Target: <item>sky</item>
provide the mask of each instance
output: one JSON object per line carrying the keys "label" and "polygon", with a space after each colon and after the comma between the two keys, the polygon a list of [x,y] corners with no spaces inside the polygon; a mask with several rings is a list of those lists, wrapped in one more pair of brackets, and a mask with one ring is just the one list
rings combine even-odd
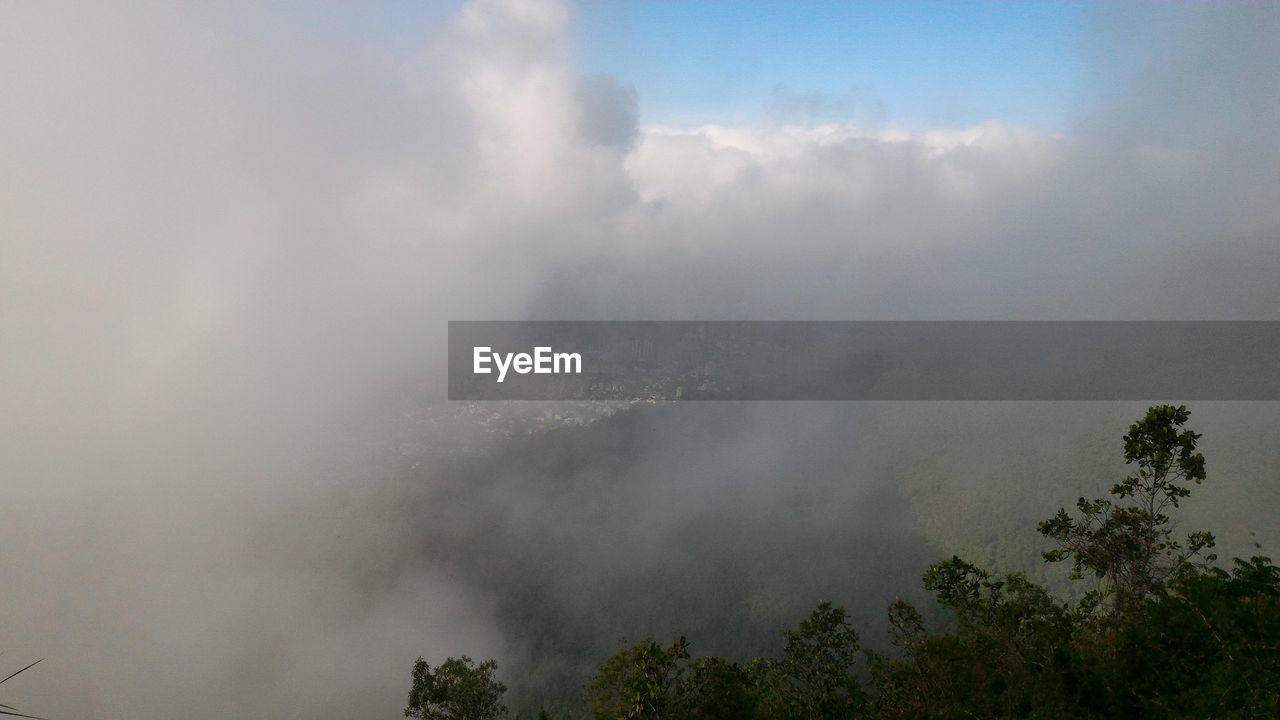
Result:
{"label": "sky", "polygon": [[607,73],[636,86],[642,123],[686,124],[760,120],[859,120],[915,129],[966,126],[993,119],[1057,129],[1069,123],[1071,98],[1082,69],[1080,35],[1088,4],[1065,2],[974,3],[866,3],[724,2],[688,3],[629,1],[575,4],[578,65],[584,73]]}

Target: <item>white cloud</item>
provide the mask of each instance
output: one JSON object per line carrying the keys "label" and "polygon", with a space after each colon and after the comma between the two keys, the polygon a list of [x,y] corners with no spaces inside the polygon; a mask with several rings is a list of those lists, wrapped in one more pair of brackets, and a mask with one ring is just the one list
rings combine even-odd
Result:
{"label": "white cloud", "polygon": [[[902,129],[831,123],[808,126],[732,126],[710,125],[688,128],[657,125],[643,128],[639,147],[628,160],[628,169],[641,197],[647,202],[707,204],[712,196],[751,173],[789,177],[789,183],[810,183],[810,192],[822,193],[843,187],[873,191],[882,175],[877,163],[907,159],[919,165],[925,174],[934,174],[944,192],[976,197],[979,189],[1004,182],[994,170],[1025,176],[1043,171],[1062,158],[1063,138],[1031,127],[1010,126],[997,120],[967,128],[913,132]],[[860,160],[810,176],[826,159],[848,152],[860,154]],[[982,167],[971,162],[976,154],[991,162]]]}

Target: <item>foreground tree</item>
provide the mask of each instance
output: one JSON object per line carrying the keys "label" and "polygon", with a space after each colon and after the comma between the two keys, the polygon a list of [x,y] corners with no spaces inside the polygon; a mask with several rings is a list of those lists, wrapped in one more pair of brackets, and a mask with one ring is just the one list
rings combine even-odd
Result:
{"label": "foreground tree", "polygon": [[1195,450],[1200,435],[1184,427],[1191,414],[1185,406],[1162,405],[1150,408],[1143,419],[1131,425],[1124,439],[1125,462],[1136,466],[1136,472],[1110,488],[1115,499],[1077,500],[1078,517],[1073,517],[1064,509],[1038,527],[1042,534],[1055,541],[1058,547],[1043,554],[1048,562],[1071,560],[1074,578],[1092,575],[1101,582],[1086,600],[1092,603],[1106,602],[1116,611],[1126,611],[1162,588],[1179,573],[1209,564],[1217,557],[1204,552],[1214,546],[1214,536],[1207,532],[1191,532],[1184,544],[1174,537],[1168,512],[1190,494],[1189,483],[1200,484],[1205,478],[1205,458]]}
{"label": "foreground tree", "polygon": [[662,718],[677,720],[749,720],[755,716],[756,697],[748,673],[738,665],[718,656],[691,659],[687,640],[681,638],[667,648],[653,641],[646,641],[622,650],[606,661],[587,688],[587,697],[592,717],[596,720],[658,720]]}
{"label": "foreground tree", "polygon": [[756,660],[747,669],[718,656],[692,659],[684,637],[668,647],[649,640],[622,650],[606,661],[588,686],[586,695],[594,720],[848,720],[865,705],[866,697],[855,672],[860,652],[858,636],[849,623],[844,610],[824,601],[796,628],[787,632],[782,658]]}
{"label": "foreground tree", "polygon": [[405,717],[427,720],[493,720],[507,716],[507,708],[500,702],[507,688],[494,677],[497,666],[495,661],[489,660],[477,665],[468,656],[449,658],[434,670],[420,656],[415,663],[412,674],[413,683],[404,712]]}
{"label": "foreground tree", "polygon": [[1075,619],[1065,606],[1020,573],[997,577],[958,557],[931,566],[924,576],[924,587],[934,593],[939,604],[953,612],[957,623],[954,632],[935,634],[926,633],[920,611],[900,598],[889,607],[892,643],[898,648],[898,656],[869,652],[869,669],[877,695],[872,716],[881,718],[1026,717],[1033,708],[1037,717],[1069,717],[1063,686],[1072,671],[1072,656],[1061,651],[1070,644]]}
{"label": "foreground tree", "polygon": [[758,661],[754,666],[763,717],[780,720],[841,720],[852,717],[865,703],[865,695],[856,674],[856,665],[860,651],[859,637],[848,622],[846,610],[823,601],[798,627],[787,633],[783,657],[779,660]]}
{"label": "foreground tree", "polygon": [[586,693],[592,716],[596,720],[654,720],[677,717],[685,700],[686,691],[684,679],[690,657],[687,641],[682,637],[667,648],[652,640],[639,643],[619,652],[607,660],[587,688]]}
{"label": "foreground tree", "polygon": [[1213,536],[1193,531],[1183,543],[1174,537],[1168,512],[1190,495],[1189,485],[1205,480],[1205,459],[1195,448],[1200,436],[1185,427],[1190,415],[1185,407],[1155,406],[1124,435],[1124,457],[1137,471],[1111,488],[1112,499],[1080,500],[1076,517],[1062,510],[1039,527],[1058,547],[1044,554],[1046,562],[1073,560],[1073,578],[1094,577],[1098,584],[1073,608],[1019,574],[999,577],[957,558],[932,566],[925,576],[925,586],[956,618],[954,631],[929,635],[917,609],[899,600],[889,610],[897,656],[872,654],[869,667],[877,693],[872,718],[1280,718],[1280,571],[1264,556],[1237,561],[1231,573],[1211,566]]}

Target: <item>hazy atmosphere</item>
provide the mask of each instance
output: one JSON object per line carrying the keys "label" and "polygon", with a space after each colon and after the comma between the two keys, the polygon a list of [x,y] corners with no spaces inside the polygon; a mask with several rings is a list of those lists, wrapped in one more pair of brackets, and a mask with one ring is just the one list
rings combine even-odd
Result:
{"label": "hazy atmosphere", "polygon": [[[820,599],[843,603],[875,647],[890,600],[914,592],[925,566],[952,554],[1059,583],[1066,573],[1039,567],[1035,521],[1124,474],[1119,437],[1149,403],[677,403],[653,405],[447,402],[444,365],[447,320],[1280,320],[1280,6],[1270,3],[1006,5],[998,25],[985,6],[817,6],[780,26],[797,39],[782,43],[762,29],[786,4],[586,4],[531,0],[477,0],[454,4],[0,3],[0,675],[45,660],[1,687],[0,701],[46,719],[401,717],[414,658],[496,658],[513,713],[560,707],[622,643],[687,634],[700,649],[739,658],[763,652]],[[1187,523],[1213,525],[1223,557],[1280,544],[1280,409],[1275,402],[1190,403],[1210,470]],[[735,57],[758,39],[755,62]]]}

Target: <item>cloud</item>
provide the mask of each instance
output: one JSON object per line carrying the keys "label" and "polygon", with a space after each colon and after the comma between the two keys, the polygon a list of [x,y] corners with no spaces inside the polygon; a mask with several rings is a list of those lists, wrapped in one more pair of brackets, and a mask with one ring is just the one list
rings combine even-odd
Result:
{"label": "cloud", "polygon": [[388,589],[359,586],[366,565],[393,553],[401,536],[378,522],[395,501],[379,492],[350,496],[378,473],[350,459],[363,407],[394,390],[434,380],[447,317],[517,314],[534,280],[536,251],[521,244],[540,235],[558,241],[560,217],[591,216],[616,191],[598,181],[609,151],[577,147],[571,122],[575,79],[562,60],[563,9],[553,3],[470,5],[444,29],[431,29],[419,55],[386,57],[376,39],[349,34],[326,7],[299,14],[288,8],[7,6],[3,12],[0,228],[0,352],[4,502],[1,604],[13,622],[2,641],[9,656],[48,657],[49,673],[32,674],[13,701],[49,716],[170,717],[204,707],[209,714],[270,717],[344,707],[393,706],[402,697],[403,672],[416,654],[468,645],[473,653],[500,654],[482,603],[422,569]]}
{"label": "cloud", "polygon": [[633,86],[625,86],[609,75],[598,75],[582,79],[579,83],[579,92],[576,102],[581,112],[581,132],[586,141],[627,150],[631,148],[636,138],[638,117],[636,92]]}

